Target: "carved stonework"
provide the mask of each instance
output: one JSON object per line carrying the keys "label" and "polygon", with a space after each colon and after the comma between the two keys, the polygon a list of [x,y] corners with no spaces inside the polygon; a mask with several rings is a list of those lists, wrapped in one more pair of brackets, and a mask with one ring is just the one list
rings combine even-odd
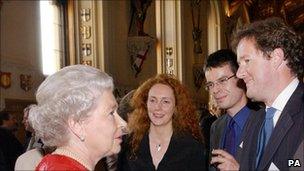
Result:
{"label": "carved stonework", "polygon": [[78,28],[78,35],[79,39],[75,39],[78,40],[77,45],[79,45],[77,48],[78,52],[77,55],[77,62],[84,65],[88,65],[92,66],[97,67],[96,60],[97,62],[96,49],[97,45],[96,44],[96,30],[97,26],[96,21],[96,1],[73,1],[78,10],[78,15],[74,15],[76,16],[75,20],[77,24],[76,25]]}
{"label": "carved stonework", "polygon": [[91,38],[91,28],[92,27],[88,26],[82,25],[84,26],[80,26],[80,31],[82,40],[83,39],[87,39]]}
{"label": "carved stonework", "polygon": [[92,52],[92,47],[90,43],[82,43],[82,49],[81,47],[82,56],[90,56]]}
{"label": "carved stonework", "polygon": [[84,65],[92,66],[92,61],[90,60],[84,60],[80,63]]}
{"label": "carved stonework", "polygon": [[91,10],[87,8],[83,8],[85,9],[81,9],[80,12],[81,17],[82,21],[86,22],[90,20],[91,18]]}

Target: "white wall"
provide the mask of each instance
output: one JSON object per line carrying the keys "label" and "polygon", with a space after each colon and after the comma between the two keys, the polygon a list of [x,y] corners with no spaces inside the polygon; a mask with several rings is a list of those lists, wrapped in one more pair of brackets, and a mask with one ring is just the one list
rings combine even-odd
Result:
{"label": "white wall", "polygon": [[[43,79],[40,56],[40,30],[38,20],[39,22],[39,1],[2,1],[1,14],[1,23],[0,27],[1,31],[1,52],[0,50],[1,68],[0,68],[2,72],[10,72],[12,79],[11,87],[7,89],[1,88],[1,109],[5,108],[3,100],[7,98],[12,99],[20,99],[33,100],[36,89]],[[32,76],[33,88],[27,92],[20,88],[20,74],[29,74]]]}

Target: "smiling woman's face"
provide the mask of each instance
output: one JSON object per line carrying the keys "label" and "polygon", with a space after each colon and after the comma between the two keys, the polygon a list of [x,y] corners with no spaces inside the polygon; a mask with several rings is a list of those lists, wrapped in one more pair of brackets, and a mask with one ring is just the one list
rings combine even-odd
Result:
{"label": "smiling woman's face", "polygon": [[154,84],[156,85],[152,86],[149,92],[148,97],[147,103],[148,113],[151,123],[155,126],[161,126],[169,124],[172,124],[172,118],[175,108],[175,98],[174,93],[172,88],[167,85],[163,84]]}

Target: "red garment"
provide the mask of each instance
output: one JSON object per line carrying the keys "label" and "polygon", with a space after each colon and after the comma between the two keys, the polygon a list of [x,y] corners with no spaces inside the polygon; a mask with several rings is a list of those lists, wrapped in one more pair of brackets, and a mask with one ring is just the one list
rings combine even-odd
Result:
{"label": "red garment", "polygon": [[69,157],[61,155],[55,154],[49,154],[44,157],[43,158],[36,168],[36,171],[44,171],[63,170],[67,170],[88,171],[84,166],[77,161]]}

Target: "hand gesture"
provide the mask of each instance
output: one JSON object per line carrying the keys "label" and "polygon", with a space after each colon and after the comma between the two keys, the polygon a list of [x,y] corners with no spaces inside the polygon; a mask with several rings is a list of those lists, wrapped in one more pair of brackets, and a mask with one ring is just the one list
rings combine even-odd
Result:
{"label": "hand gesture", "polygon": [[212,154],[213,156],[210,163],[212,164],[216,164],[218,169],[222,171],[222,170],[237,171],[239,170],[239,164],[234,158],[232,155],[225,151],[224,150],[216,149],[217,150],[212,150]]}

